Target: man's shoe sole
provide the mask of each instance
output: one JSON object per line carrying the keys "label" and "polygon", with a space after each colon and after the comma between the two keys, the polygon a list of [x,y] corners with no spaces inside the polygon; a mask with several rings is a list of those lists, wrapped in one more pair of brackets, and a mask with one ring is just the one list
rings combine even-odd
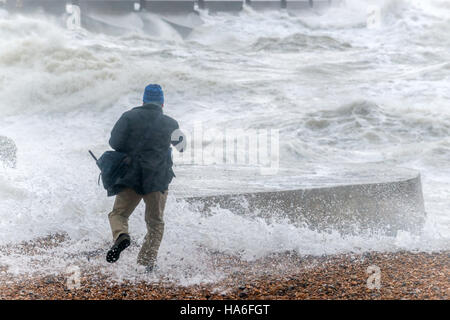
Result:
{"label": "man's shoe sole", "polygon": [[121,252],[127,248],[130,244],[130,240],[129,239],[125,239],[122,241],[116,246],[109,250],[106,257],[106,261],[110,263],[113,263],[119,260]]}

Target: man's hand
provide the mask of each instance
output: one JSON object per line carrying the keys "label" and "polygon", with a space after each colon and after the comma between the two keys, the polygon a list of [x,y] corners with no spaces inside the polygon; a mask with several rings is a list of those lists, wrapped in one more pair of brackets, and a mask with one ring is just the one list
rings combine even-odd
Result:
{"label": "man's hand", "polygon": [[187,142],[184,134],[180,129],[177,129],[172,133],[171,138],[171,142],[174,147],[180,152],[182,152],[185,150]]}

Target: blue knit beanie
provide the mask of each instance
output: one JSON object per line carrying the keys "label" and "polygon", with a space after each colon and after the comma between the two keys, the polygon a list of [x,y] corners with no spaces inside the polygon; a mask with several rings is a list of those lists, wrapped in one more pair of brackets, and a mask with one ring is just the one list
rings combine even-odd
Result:
{"label": "blue knit beanie", "polygon": [[161,105],[165,104],[164,103],[164,94],[160,85],[156,84],[149,84],[145,89],[143,100],[144,104],[153,103],[157,103]]}

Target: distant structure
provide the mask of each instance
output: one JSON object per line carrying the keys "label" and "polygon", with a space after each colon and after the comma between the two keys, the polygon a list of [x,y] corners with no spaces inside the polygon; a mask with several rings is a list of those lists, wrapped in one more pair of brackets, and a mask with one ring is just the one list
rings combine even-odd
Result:
{"label": "distant structure", "polygon": [[0,0],[0,3],[9,10],[14,11],[27,12],[41,9],[49,13],[58,14],[65,13],[67,4],[79,5],[83,10],[90,10],[113,14],[130,12],[143,11],[165,14],[182,14],[192,12],[199,10],[207,10],[210,12],[238,12],[242,10],[244,6],[248,6],[256,10],[274,10],[278,9],[297,10],[302,10],[310,8],[320,8],[332,5],[340,2],[342,0],[138,0],[45,0]]}
{"label": "distant structure", "polygon": [[[199,13],[204,10],[212,14],[221,12],[238,13],[248,7],[258,11],[277,10],[287,10],[293,12],[307,10],[318,10],[339,4],[344,0],[138,0],[0,0],[0,4],[8,11],[14,13],[26,13],[43,12],[62,17],[67,28],[76,29],[80,27],[93,32],[98,32],[113,35],[119,35],[131,31],[141,30],[146,33],[157,36],[162,33],[158,18],[177,31],[183,38],[188,37],[195,28],[203,23]],[[155,14],[159,17],[152,16],[147,14]]]}

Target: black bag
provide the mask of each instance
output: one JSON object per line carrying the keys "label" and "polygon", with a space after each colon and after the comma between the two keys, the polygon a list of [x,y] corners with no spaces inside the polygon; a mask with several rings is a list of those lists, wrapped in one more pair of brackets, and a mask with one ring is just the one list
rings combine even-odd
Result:
{"label": "black bag", "polygon": [[115,151],[106,151],[96,162],[101,172],[100,174],[103,185],[106,190],[107,190],[115,184],[117,180],[125,175],[129,165],[129,159],[127,154]]}

